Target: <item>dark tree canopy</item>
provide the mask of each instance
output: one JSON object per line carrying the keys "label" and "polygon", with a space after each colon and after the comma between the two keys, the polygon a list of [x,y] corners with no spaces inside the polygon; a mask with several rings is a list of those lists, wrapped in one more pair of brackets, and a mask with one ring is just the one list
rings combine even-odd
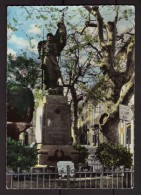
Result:
{"label": "dark tree canopy", "polygon": [[22,85],[16,84],[11,84],[13,85],[8,84],[7,87],[7,119],[8,121],[17,122],[31,122],[32,118],[33,118],[34,104],[34,99],[32,91],[30,89],[20,86]]}
{"label": "dark tree canopy", "polygon": [[40,68],[39,63],[38,63],[33,59],[32,58],[27,56],[27,53],[23,53],[17,56],[8,55],[8,65],[7,78],[8,80],[12,80],[17,82],[21,84],[23,87],[27,87],[33,89],[37,83],[39,78],[40,78],[41,71]]}

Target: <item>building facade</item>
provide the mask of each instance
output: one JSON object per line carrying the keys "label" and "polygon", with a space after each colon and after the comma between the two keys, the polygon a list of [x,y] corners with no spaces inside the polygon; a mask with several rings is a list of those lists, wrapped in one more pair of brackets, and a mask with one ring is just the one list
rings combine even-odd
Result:
{"label": "building facade", "polygon": [[[94,147],[98,147],[99,144],[105,142],[106,142],[106,140],[103,134],[100,130],[100,126],[99,121],[102,114],[106,112],[105,107],[104,109],[104,104],[99,104],[96,106],[95,107],[92,103],[88,102],[83,108],[82,112],[79,115],[78,126],[80,134],[80,144],[85,145],[89,145]],[[118,130],[119,140],[119,144],[123,145],[123,146],[128,148],[128,150],[132,153],[134,153],[134,120],[132,116],[132,119],[129,121],[121,120],[119,121]],[[134,106],[134,97],[132,97],[131,102],[130,100],[129,106],[133,108]],[[131,103],[132,105],[132,106],[130,105]]]}

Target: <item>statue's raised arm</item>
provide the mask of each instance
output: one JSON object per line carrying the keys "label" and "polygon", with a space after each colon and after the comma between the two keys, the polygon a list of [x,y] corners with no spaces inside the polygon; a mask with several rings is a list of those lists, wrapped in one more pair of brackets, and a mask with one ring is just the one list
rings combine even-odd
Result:
{"label": "statue's raised arm", "polygon": [[67,32],[66,27],[64,23],[64,12],[62,18],[61,22],[60,22],[57,24],[58,28],[55,35],[56,45],[58,53],[59,56],[61,52],[62,51],[66,44],[66,40]]}

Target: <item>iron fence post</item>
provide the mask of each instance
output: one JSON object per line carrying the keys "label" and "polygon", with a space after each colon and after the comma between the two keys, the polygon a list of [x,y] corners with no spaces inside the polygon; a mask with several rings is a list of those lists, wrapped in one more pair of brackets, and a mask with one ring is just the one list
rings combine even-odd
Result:
{"label": "iron fence post", "polygon": [[17,170],[18,178],[18,190],[20,186],[20,169],[19,166]]}
{"label": "iron fence post", "polygon": [[100,187],[102,190],[103,186],[103,173],[104,169],[102,165],[101,175],[100,182]]}
{"label": "iron fence post", "polygon": [[67,164],[67,188],[70,188],[70,168]]}

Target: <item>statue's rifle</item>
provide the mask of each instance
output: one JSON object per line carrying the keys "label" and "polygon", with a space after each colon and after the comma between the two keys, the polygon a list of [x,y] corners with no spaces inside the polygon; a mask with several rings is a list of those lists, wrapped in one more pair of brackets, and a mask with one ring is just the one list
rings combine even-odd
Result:
{"label": "statue's rifle", "polygon": [[42,67],[41,65],[42,71],[42,90],[43,88],[43,81],[44,77],[43,79],[44,74],[43,73],[44,59],[44,28],[43,31],[43,35],[42,48],[42,52],[41,59]]}
{"label": "statue's rifle", "polygon": [[61,22],[64,23],[64,10],[62,14]]}

